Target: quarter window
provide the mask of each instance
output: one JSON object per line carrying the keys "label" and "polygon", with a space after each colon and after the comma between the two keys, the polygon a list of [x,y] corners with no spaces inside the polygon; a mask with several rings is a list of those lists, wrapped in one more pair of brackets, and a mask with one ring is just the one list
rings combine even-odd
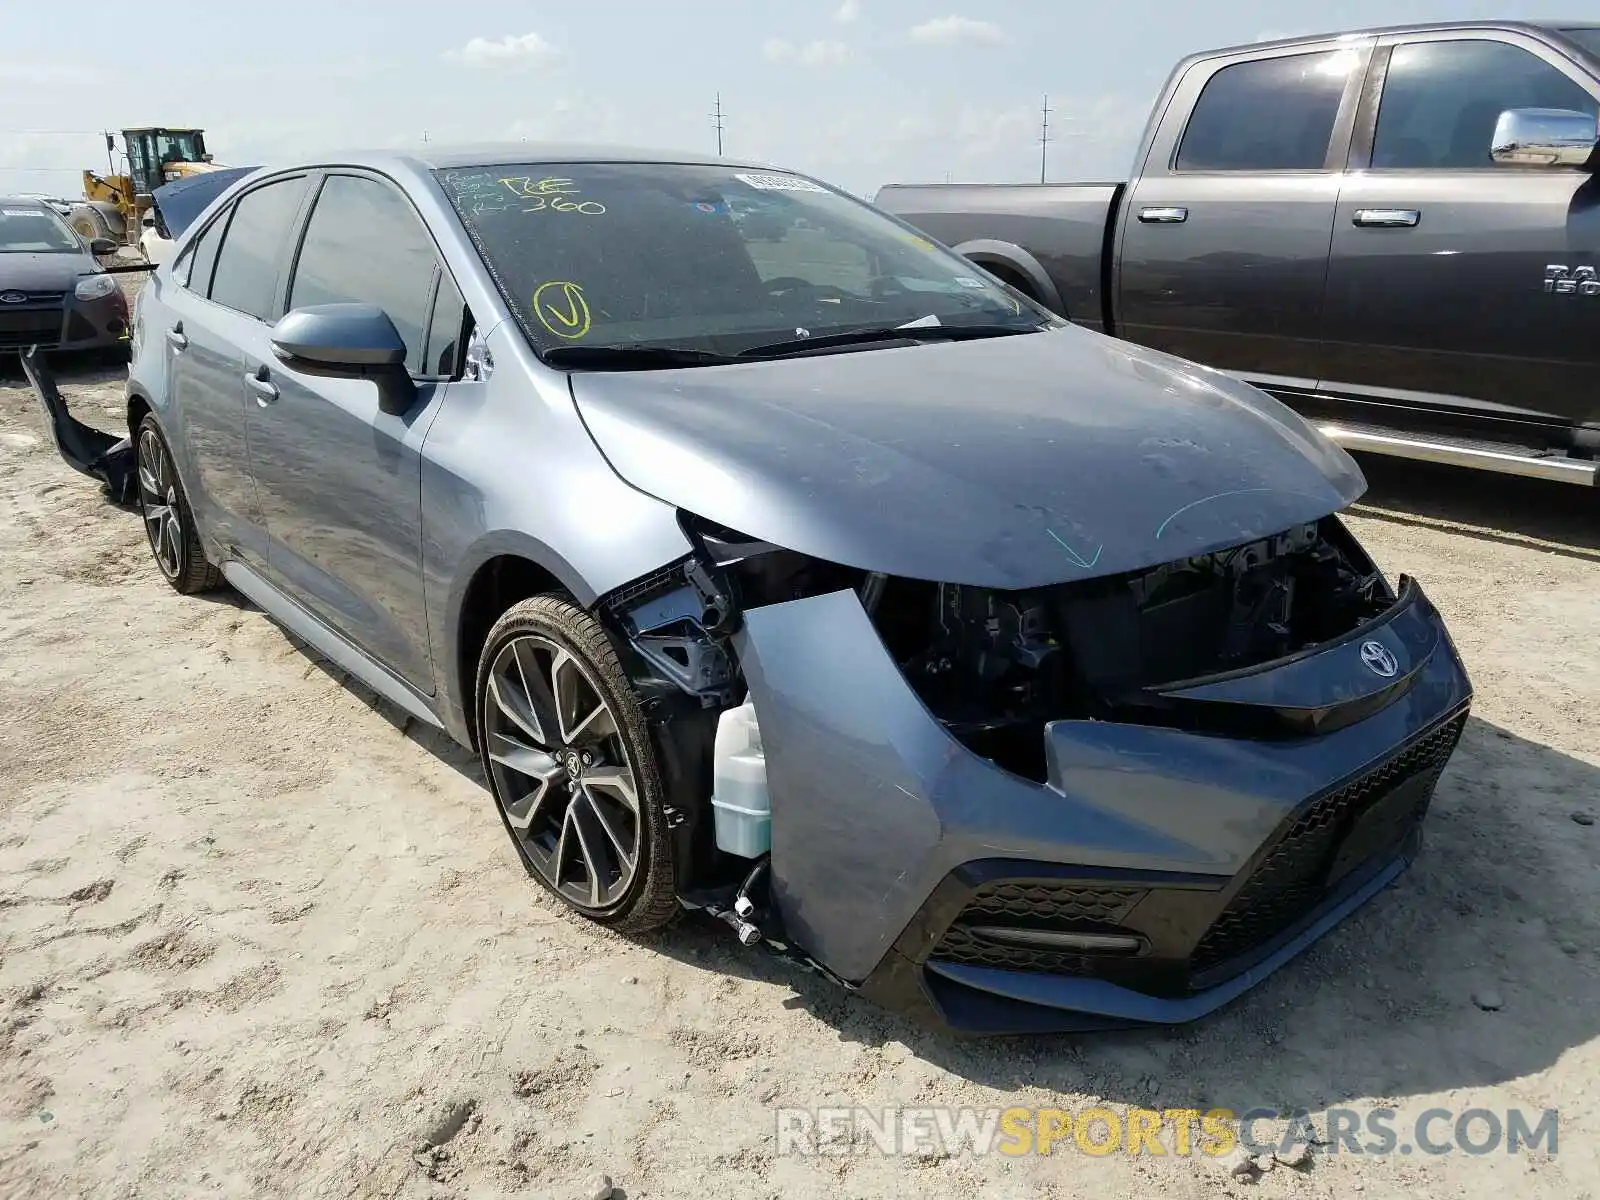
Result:
{"label": "quarter window", "polygon": [[225,217],[214,221],[199,236],[186,252],[185,261],[177,268],[180,273],[179,282],[199,296],[208,296],[217,255],[221,242],[221,232],[227,221]]}
{"label": "quarter window", "polygon": [[466,309],[464,300],[449,273],[442,271],[432,310],[422,373],[450,378],[455,376],[459,370],[462,334],[465,327]]}
{"label": "quarter window", "polygon": [[1595,114],[1599,105],[1583,88],[1547,62],[1521,48],[1500,41],[1463,39],[1422,42],[1396,46],[1392,53],[1381,97],[1371,166],[1381,169],[1467,169],[1496,167],[1489,151],[1500,112],[1514,108],[1559,108]]}
{"label": "quarter window", "polygon": [[344,302],[375,304],[386,312],[407,345],[407,368],[414,374],[424,374],[424,345],[430,311],[430,294],[437,258],[435,247],[406,198],[391,185],[364,177],[337,175],[328,177],[311,216],[295,270],[289,301],[290,308]]}
{"label": "quarter window", "polygon": [[277,285],[290,242],[290,231],[304,196],[308,180],[303,176],[273,182],[248,192],[237,201],[217,258],[210,293],[211,300],[262,320],[273,318]]}
{"label": "quarter window", "polygon": [[1179,171],[1238,171],[1321,170],[1325,165],[1336,119],[1351,73],[1362,65],[1362,55],[1346,50],[1284,56],[1235,64],[1219,70],[1205,85],[1183,136],[1175,166]]}

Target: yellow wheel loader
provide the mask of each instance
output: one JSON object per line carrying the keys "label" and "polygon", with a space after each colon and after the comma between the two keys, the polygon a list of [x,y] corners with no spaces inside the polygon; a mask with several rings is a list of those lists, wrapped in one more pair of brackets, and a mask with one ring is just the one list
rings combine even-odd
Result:
{"label": "yellow wheel loader", "polygon": [[[85,238],[107,238],[127,245],[139,241],[145,215],[151,206],[151,193],[166,182],[218,169],[205,145],[203,129],[141,128],[121,131],[127,168],[125,174],[83,171],[84,199],[72,207],[68,222]],[[116,151],[116,134],[106,134],[108,158]]]}

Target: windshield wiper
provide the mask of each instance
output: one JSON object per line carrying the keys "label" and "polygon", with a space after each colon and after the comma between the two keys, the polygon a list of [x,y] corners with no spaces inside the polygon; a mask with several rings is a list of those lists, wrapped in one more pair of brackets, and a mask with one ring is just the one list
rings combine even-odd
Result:
{"label": "windshield wiper", "polygon": [[544,360],[552,366],[620,370],[652,370],[725,364],[738,361],[727,355],[686,347],[628,345],[610,346],[572,346],[553,347],[544,352]]}
{"label": "windshield wiper", "polygon": [[778,357],[815,350],[886,341],[959,341],[1040,332],[1044,326],[1028,326],[984,324],[943,324],[875,327],[819,336],[795,338],[748,348],[738,353],[739,358]]}

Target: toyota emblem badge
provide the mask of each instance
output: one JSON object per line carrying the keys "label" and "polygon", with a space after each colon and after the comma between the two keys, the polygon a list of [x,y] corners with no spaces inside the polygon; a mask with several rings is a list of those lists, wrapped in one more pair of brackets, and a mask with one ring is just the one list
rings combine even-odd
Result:
{"label": "toyota emblem badge", "polygon": [[1399,670],[1397,659],[1389,649],[1377,641],[1368,640],[1360,646],[1360,656],[1363,663],[1376,674],[1385,678],[1393,678]]}

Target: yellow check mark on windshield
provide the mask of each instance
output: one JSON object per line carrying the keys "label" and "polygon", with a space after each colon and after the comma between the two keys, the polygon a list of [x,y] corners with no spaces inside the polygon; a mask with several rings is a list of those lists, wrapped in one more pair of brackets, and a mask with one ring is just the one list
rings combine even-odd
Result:
{"label": "yellow check mark on windshield", "polygon": [[533,310],[542,325],[553,335],[568,340],[575,340],[583,337],[590,330],[591,314],[580,285],[569,281],[548,281],[537,288],[533,296]]}

